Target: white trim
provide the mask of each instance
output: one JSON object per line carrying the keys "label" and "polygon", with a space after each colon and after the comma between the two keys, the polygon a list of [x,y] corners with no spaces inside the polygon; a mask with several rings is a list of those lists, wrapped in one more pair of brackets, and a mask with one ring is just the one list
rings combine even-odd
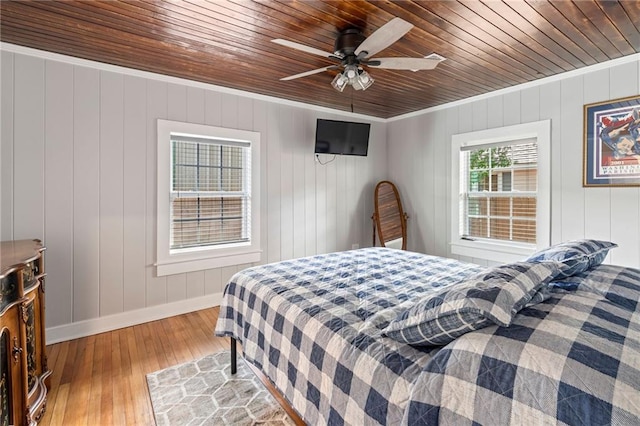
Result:
{"label": "white trim", "polygon": [[388,118],[386,122],[390,122],[419,116],[436,111],[450,108],[489,98],[523,90],[557,81],[575,77],[621,65],[634,62],[640,62],[640,53],[633,54],[568,71],[547,77],[500,89],[467,98],[404,114]]}
{"label": "white trim", "polygon": [[165,263],[155,263],[158,276],[172,275],[196,271],[250,263],[257,263],[261,261],[262,254],[262,250],[245,252],[239,249],[235,252],[225,251],[225,255],[212,255],[207,250],[206,258],[169,261]]}
{"label": "white trim", "polygon": [[[261,239],[260,196],[261,192],[260,171],[261,164],[260,153],[261,135],[257,132],[158,119],[157,123],[158,159],[157,174],[157,254],[156,260],[157,275],[161,276],[249,263],[261,262]],[[233,245],[227,244],[195,251],[170,252],[170,216],[171,142],[171,133],[179,133],[209,137],[219,140],[227,140],[247,142],[250,146],[251,154],[251,219],[251,242]]]}
{"label": "white trim", "polygon": [[333,114],[337,113],[354,118],[359,118],[377,122],[386,122],[386,119],[357,113],[314,105],[301,102],[284,99],[272,96],[264,95],[192,80],[176,77],[109,64],[31,48],[12,44],[4,42],[0,42],[0,50],[4,50],[8,52],[22,54],[61,62],[74,65],[92,68],[100,70],[121,73],[127,75],[171,83],[220,92],[273,103],[297,107],[320,112]]}
{"label": "white trim", "polygon": [[179,301],[106,316],[53,327],[46,328],[46,341],[47,345],[88,336],[158,320],[220,305],[222,300],[222,292]]}
{"label": "white trim", "polygon": [[0,49],[8,52],[28,55],[106,71],[118,72],[123,74],[199,88],[280,104],[298,107],[320,112],[333,114],[338,113],[355,118],[360,118],[372,121],[385,123],[414,117],[496,96],[518,91],[552,82],[585,74],[636,61],[640,62],[640,53],[633,54],[587,66],[536,80],[485,93],[471,97],[392,117],[386,119],[378,117],[304,103],[225,87],[171,76],[128,68],[41,50],[4,42],[0,42]]}
{"label": "white trim", "polygon": [[[451,152],[451,218],[450,241],[452,253],[482,259],[505,262],[521,260],[536,251],[550,245],[551,221],[551,119],[533,122],[460,134],[452,135]],[[536,216],[537,238],[536,245],[521,244],[505,242],[480,240],[470,240],[462,239],[459,234],[460,230],[460,196],[460,154],[461,148],[469,146],[479,146],[511,140],[512,141],[522,140],[529,138],[535,138],[537,142],[537,179],[538,183],[537,196],[537,212]]]}
{"label": "white trim", "polygon": [[488,260],[503,263],[521,261],[535,252],[535,249],[524,247],[519,247],[511,245],[502,245],[498,243],[491,242],[489,243],[481,241],[473,241],[466,245],[467,241],[450,244],[452,254],[460,255],[480,259]]}

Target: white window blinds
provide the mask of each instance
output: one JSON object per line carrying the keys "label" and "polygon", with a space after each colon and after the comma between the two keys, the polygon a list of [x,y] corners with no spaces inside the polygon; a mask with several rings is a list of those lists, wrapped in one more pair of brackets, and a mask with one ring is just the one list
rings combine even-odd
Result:
{"label": "white window blinds", "polygon": [[170,249],[174,250],[205,246],[246,242],[251,239],[251,157],[250,143],[242,141],[232,141],[175,134],[171,134],[171,150],[172,166],[170,196],[171,205],[170,218]]}
{"label": "white window blinds", "polygon": [[460,203],[460,236],[467,238],[479,238],[536,244],[537,170],[537,145],[535,139],[522,139],[514,142],[504,142],[497,144],[462,147],[460,151]]}

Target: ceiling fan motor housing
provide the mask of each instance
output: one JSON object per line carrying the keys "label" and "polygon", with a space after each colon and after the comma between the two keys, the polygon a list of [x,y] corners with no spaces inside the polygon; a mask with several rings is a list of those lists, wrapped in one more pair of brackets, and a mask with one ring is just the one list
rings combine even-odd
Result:
{"label": "ceiling fan motor housing", "polygon": [[342,31],[336,40],[334,48],[334,54],[339,55],[343,55],[343,57],[354,55],[354,52],[359,45],[366,39],[360,30],[353,28]]}

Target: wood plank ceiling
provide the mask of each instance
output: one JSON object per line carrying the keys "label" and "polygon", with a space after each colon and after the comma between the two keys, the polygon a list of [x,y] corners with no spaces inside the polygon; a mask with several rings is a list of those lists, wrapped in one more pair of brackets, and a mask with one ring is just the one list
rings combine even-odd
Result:
{"label": "wood plank ceiling", "polygon": [[[640,1],[393,1],[247,0],[135,1],[0,1],[0,39],[5,42],[63,54],[347,111],[387,118],[457,100],[640,52]],[[329,71],[290,81],[280,81],[279,78],[334,64],[329,59],[290,49],[270,41],[280,37],[331,52],[338,32],[351,27],[360,28],[366,37],[396,15],[413,24],[414,28],[395,44],[376,55],[422,57],[434,52],[447,58],[435,70],[413,72],[368,68],[376,83],[365,91],[355,91],[349,86],[340,94],[329,85],[337,71]]]}

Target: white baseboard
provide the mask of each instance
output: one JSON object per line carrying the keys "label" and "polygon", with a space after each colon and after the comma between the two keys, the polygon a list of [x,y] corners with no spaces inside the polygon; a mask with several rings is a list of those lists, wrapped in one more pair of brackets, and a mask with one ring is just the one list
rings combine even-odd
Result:
{"label": "white baseboard", "polygon": [[187,313],[220,305],[222,298],[222,292],[208,295],[150,307],[72,323],[54,327],[46,328],[46,345],[52,344],[114,330]]}

